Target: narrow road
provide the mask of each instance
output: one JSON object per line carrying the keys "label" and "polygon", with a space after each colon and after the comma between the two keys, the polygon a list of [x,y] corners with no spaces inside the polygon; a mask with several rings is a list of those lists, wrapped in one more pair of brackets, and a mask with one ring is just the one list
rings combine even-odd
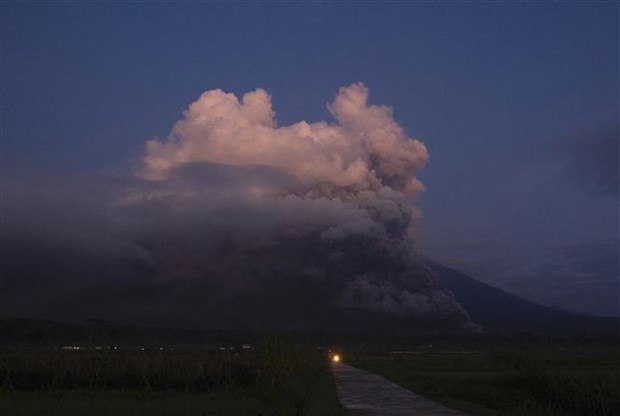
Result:
{"label": "narrow road", "polygon": [[358,369],[342,363],[332,363],[332,370],[337,388],[338,397],[348,416],[465,416],[465,414],[448,408],[405,389],[380,376]]}

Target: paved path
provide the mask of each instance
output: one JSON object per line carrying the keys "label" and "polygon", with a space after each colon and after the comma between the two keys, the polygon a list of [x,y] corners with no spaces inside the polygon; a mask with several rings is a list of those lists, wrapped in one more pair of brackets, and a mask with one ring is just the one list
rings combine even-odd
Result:
{"label": "paved path", "polygon": [[382,377],[341,363],[332,363],[332,368],[337,388],[339,400],[349,416],[465,416],[465,414],[445,407],[437,403],[422,397],[397,385]]}

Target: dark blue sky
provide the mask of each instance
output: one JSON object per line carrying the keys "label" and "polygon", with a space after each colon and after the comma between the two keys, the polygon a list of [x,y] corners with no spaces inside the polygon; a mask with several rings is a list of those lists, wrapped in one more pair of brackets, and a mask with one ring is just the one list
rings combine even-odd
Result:
{"label": "dark blue sky", "polygon": [[[594,313],[617,313],[618,273],[618,3],[439,3],[293,4],[267,2],[258,4],[42,4],[1,4],[2,94],[2,175],[32,172],[78,175],[94,171],[125,169],[141,156],[146,139],[166,136],[187,105],[206,90],[217,88],[240,94],[260,86],[271,93],[279,124],[329,119],[326,103],[332,100],[339,87],[362,80],[370,89],[372,103],[394,106],[395,117],[410,135],[421,139],[428,147],[432,159],[420,177],[428,189],[419,202],[425,216],[418,224],[420,249],[444,261],[459,266],[478,278],[539,301]],[[565,254],[582,257],[592,267],[576,270]],[[608,257],[596,261],[601,249]]]}

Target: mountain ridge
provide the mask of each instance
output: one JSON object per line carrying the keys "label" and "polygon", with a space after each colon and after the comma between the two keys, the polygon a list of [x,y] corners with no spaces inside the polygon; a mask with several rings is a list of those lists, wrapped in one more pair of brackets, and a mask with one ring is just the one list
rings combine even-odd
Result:
{"label": "mountain ridge", "polygon": [[483,330],[500,334],[505,334],[517,331],[551,335],[569,335],[573,333],[604,332],[620,333],[620,317],[601,317],[584,315],[554,307],[546,306],[527,300],[482,282],[454,269],[431,262],[429,266],[440,278],[440,286],[451,291],[473,321],[483,326]]}
{"label": "mountain ridge", "polygon": [[[474,334],[445,319],[404,318],[356,308],[338,308],[333,305],[328,307],[317,302],[314,308],[309,308],[314,299],[306,299],[301,310],[307,310],[307,315],[299,315],[300,311],[287,304],[264,309],[264,324],[257,326],[256,317],[247,317],[247,326],[235,326],[235,316],[227,327],[224,319],[220,328],[210,327],[201,328],[137,325],[129,322],[121,324],[92,318],[81,322],[72,322],[20,317],[0,317],[0,345],[23,344],[56,344],[72,342],[86,344],[118,343],[151,345],[159,343],[168,344],[202,345],[227,340],[232,341],[253,338],[260,332],[276,330],[304,334],[337,334],[379,338],[388,336],[409,337],[421,335],[448,335],[465,336]],[[438,288],[450,291],[468,314],[470,319],[482,328],[482,333],[491,336],[509,336],[521,333],[528,333],[539,336],[559,337],[600,334],[613,338],[620,336],[620,318],[587,316],[537,304],[477,280],[461,272],[430,261],[427,266],[439,277]],[[235,311],[235,302],[229,307]],[[286,316],[287,307],[290,313]]]}

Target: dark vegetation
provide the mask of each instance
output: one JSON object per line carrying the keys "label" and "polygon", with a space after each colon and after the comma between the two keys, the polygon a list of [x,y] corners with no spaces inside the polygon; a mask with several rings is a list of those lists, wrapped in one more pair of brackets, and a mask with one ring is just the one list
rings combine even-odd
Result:
{"label": "dark vegetation", "polygon": [[299,345],[286,335],[266,335],[259,338],[252,350],[180,351],[149,349],[54,350],[38,349],[5,350],[0,352],[0,414],[39,414],[43,415],[84,414],[167,414],[312,415],[339,415],[341,411],[335,395],[335,386],[328,370],[327,352]]}
{"label": "dark vegetation", "polygon": [[[340,345],[346,362],[382,375],[420,394],[473,415],[541,415],[564,416],[599,415],[608,416],[620,414],[620,359],[617,333],[592,332],[564,337],[518,332],[508,335],[471,334],[467,336],[394,334],[379,336],[371,331],[364,333],[273,335],[259,336],[253,333],[158,329],[121,326],[94,320],[81,324],[65,324],[56,322],[6,319],[0,323],[0,395],[0,414],[21,415],[272,415],[340,415],[342,411],[337,400],[325,350],[318,350],[316,346]],[[80,350],[61,349],[68,343],[82,346]],[[251,343],[252,348],[241,348],[243,342]]]}
{"label": "dark vegetation", "polygon": [[384,376],[407,388],[432,399],[474,415],[532,415],[573,416],[620,415],[620,354],[617,346],[528,344],[518,348],[502,347],[481,349],[428,345],[411,350],[388,353],[350,353],[347,362],[353,365]]}

